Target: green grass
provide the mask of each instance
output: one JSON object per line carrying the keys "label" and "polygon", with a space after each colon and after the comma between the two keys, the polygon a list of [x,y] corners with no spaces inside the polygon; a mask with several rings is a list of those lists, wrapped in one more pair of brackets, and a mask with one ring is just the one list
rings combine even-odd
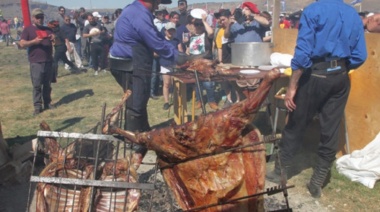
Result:
{"label": "green grass", "polygon": [[[115,81],[110,73],[95,76],[90,72],[78,75],[70,75],[61,65],[59,71],[58,83],[53,84],[53,89],[52,93],[53,103],[59,103],[58,107],[53,110],[46,111],[35,117],[32,116],[33,111],[32,100],[32,89],[29,71],[29,67],[25,50],[18,50],[13,47],[6,47],[4,43],[0,43],[0,119],[4,137],[10,145],[27,141],[35,137],[39,128],[39,124],[43,119],[49,124],[52,130],[58,131],[83,133],[88,131],[92,128],[100,121],[102,108],[105,102],[107,106],[107,113],[119,102],[122,96],[122,91]],[[324,196],[320,199],[320,203],[326,206],[330,205],[337,211],[379,211],[380,206],[380,186],[378,182],[374,189],[369,189],[358,183],[351,182],[346,178],[338,174],[334,167],[331,182],[323,191]],[[173,113],[171,108],[170,115],[162,109],[163,103],[163,97],[158,100],[150,100],[148,104],[149,118],[151,126],[172,121]],[[298,188],[303,187],[311,175],[311,168],[300,173],[295,183]],[[266,127],[259,126],[265,122],[256,121],[257,125],[266,131]],[[188,102],[188,108],[191,108],[191,102]],[[197,110],[197,115],[201,112]]]}

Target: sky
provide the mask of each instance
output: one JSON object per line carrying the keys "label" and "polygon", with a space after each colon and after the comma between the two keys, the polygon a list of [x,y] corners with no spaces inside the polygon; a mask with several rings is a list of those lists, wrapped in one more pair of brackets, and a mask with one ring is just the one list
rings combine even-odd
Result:
{"label": "sky", "polygon": [[[74,9],[78,9],[81,7],[83,7],[87,9],[109,9],[122,8],[134,1],[132,0],[29,0],[32,1],[46,3],[57,6],[63,6],[67,8]],[[188,0],[189,3],[201,3],[206,2],[203,0]],[[179,0],[172,0],[173,3],[171,5],[167,5],[169,8],[178,6],[177,5],[177,1]],[[212,0],[212,2],[226,2],[226,0]]]}

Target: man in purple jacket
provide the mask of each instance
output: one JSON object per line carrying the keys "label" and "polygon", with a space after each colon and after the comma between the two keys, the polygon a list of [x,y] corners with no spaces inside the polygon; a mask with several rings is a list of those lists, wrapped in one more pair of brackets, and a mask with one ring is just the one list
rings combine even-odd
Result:
{"label": "man in purple jacket", "polygon": [[[110,64],[111,72],[120,86],[125,90],[131,90],[132,94],[126,102],[125,121],[124,129],[134,132],[139,131],[146,131],[150,130],[147,112],[147,105],[150,95],[150,83],[152,70],[153,52],[157,53],[161,57],[166,59],[175,61],[178,53],[175,47],[165,40],[163,36],[153,24],[153,12],[158,9],[158,4],[170,4],[172,0],[137,0],[125,7],[119,17],[115,27],[114,38],[114,42],[110,50]],[[143,155],[147,152],[145,148],[141,148],[137,151]]]}

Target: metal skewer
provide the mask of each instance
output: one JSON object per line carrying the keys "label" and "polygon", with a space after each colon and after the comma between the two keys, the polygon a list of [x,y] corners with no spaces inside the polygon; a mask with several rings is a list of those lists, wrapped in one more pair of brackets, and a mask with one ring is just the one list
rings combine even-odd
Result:
{"label": "metal skewer", "polygon": [[195,80],[196,78],[196,85],[198,90],[199,96],[200,94],[200,99],[202,111],[202,114],[206,114],[206,111],[202,96],[202,91],[200,85],[198,74],[196,70],[194,70]]}

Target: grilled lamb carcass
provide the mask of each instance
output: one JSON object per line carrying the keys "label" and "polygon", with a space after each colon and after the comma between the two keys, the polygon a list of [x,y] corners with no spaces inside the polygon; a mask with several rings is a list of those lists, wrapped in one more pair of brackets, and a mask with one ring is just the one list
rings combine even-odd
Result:
{"label": "grilled lamb carcass", "polygon": [[[187,210],[227,201],[236,198],[252,195],[263,191],[265,179],[265,149],[263,145],[258,143],[260,141],[258,133],[248,127],[267,95],[274,80],[280,76],[280,72],[272,69],[266,76],[261,84],[255,92],[250,93],[247,99],[226,109],[200,116],[197,120],[177,126],[172,126],[146,132],[138,133],[129,132],[113,126],[109,126],[109,132],[116,133],[124,136],[129,140],[136,143],[146,145],[147,148],[155,151],[159,160],[159,165],[166,182],[175,195],[177,201],[183,210]],[[260,211],[262,207],[262,198],[253,198],[246,201],[230,203],[225,205],[207,209],[203,211]],[[235,147],[242,147],[249,144],[249,147],[218,155],[216,154]]]}

